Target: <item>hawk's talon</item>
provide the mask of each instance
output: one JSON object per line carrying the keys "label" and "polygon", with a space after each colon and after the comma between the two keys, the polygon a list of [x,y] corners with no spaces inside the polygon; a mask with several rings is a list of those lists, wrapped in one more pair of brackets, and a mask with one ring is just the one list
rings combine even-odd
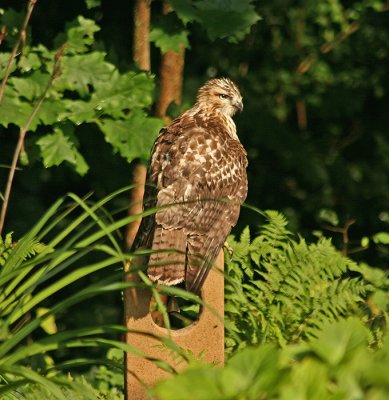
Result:
{"label": "hawk's talon", "polygon": [[226,241],[223,246],[224,249],[228,252],[230,259],[232,259],[234,251],[234,249],[229,245],[227,241]]}

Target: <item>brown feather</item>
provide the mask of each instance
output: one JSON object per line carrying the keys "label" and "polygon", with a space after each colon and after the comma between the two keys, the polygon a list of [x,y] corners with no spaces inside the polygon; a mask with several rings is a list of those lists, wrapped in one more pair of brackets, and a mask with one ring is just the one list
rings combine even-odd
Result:
{"label": "brown feather", "polygon": [[199,91],[196,104],[178,118],[162,129],[153,147],[148,172],[148,180],[154,188],[147,191],[144,204],[145,208],[162,207],[155,215],[145,218],[142,222],[133,248],[150,248],[154,251],[149,258],[148,276],[159,283],[170,285],[176,284],[184,280],[187,289],[195,293],[199,292],[209,272],[231,229],[236,223],[239,215],[240,205],[245,199],[247,194],[247,178],[246,174],[247,160],[246,153],[237,136],[235,125],[231,117],[237,109],[242,107],[242,101],[239,91],[230,80],[222,78],[207,82]]}

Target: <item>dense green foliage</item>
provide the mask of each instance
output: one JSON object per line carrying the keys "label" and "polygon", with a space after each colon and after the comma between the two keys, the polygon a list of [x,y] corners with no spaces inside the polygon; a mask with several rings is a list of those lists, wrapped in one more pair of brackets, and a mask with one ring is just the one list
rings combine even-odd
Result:
{"label": "dense green foliage", "polygon": [[[231,237],[229,241],[234,251],[231,259],[226,255],[226,343],[229,359],[224,369],[204,365],[191,354],[189,358],[189,371],[156,386],[155,391],[161,399],[192,398],[196,399],[273,398],[287,398],[293,394],[302,399],[333,399],[384,398],[388,395],[388,379],[384,372],[389,355],[387,332],[389,302],[388,298],[389,278],[382,270],[356,263],[338,252],[328,239],[319,239],[317,243],[307,244],[303,238],[296,239],[286,228],[287,222],[283,216],[273,210],[262,213],[267,220],[260,228],[260,234],[251,240],[248,229],[244,231],[238,241]],[[64,312],[71,312],[80,301],[121,289],[119,266],[125,258],[118,243],[116,231],[134,217],[127,217],[111,223],[103,209],[119,192],[94,205],[88,205],[72,194],[73,203],[60,213],[64,199],[57,202],[28,234],[15,244],[9,234],[0,244],[1,256],[0,282],[4,284],[1,301],[2,325],[0,373],[7,384],[0,385],[2,393],[16,393],[14,388],[21,386],[18,392],[32,399],[51,393],[58,398],[95,398],[99,395],[114,399],[122,398],[122,351],[137,351],[109,337],[123,331],[122,327],[104,325],[92,326],[88,324],[72,330],[56,331]],[[102,356],[89,358],[85,355],[63,362],[55,362],[58,352],[69,348],[111,348],[106,359]],[[72,290],[85,277],[108,267],[110,275],[82,289]],[[89,364],[97,365],[81,377],[63,377],[61,370]],[[68,227],[59,229],[68,212],[77,212],[76,203],[86,210],[72,217],[73,222]],[[57,291],[70,288],[70,295],[60,302]],[[166,346],[180,357],[181,351],[165,341]],[[95,263],[89,264],[87,254],[96,253]],[[24,344],[27,337],[34,339],[32,344]],[[179,293],[179,289],[169,289],[168,293]],[[48,300],[51,308],[41,308]]]}
{"label": "dense green foliage", "polygon": [[388,398],[389,392],[388,388],[387,365],[389,361],[389,348],[387,335],[382,349],[374,353],[367,349],[368,333],[358,320],[349,319],[344,321],[325,325],[317,338],[300,345],[280,349],[270,344],[245,349],[231,357],[225,368],[217,368],[209,366],[194,366],[176,377],[162,382],[155,387],[154,393],[162,400],[194,399],[198,400],[269,399],[325,400],[376,399],[383,400]]}
{"label": "dense green foliage", "polygon": [[[114,363],[101,357],[101,351],[88,353],[85,349],[92,348],[104,349],[118,347],[121,351],[132,349],[115,339],[126,330],[119,325],[110,325],[105,320],[103,324],[87,320],[72,329],[58,329],[65,314],[73,312],[80,302],[88,302],[94,297],[120,291],[124,287],[120,265],[127,259],[121,250],[119,230],[135,217],[129,217],[119,220],[113,224],[104,209],[113,198],[126,190],[124,189],[95,204],[89,204],[74,195],[70,195],[71,203],[64,198],[57,201],[30,231],[17,242],[13,242],[10,234],[0,241],[0,374],[2,378],[0,393],[13,392],[30,381],[39,384],[43,390],[49,391],[57,398],[66,398],[60,386],[65,385],[69,392],[84,393],[84,386],[77,381],[73,382],[60,374],[62,368],[69,369],[73,366],[108,363],[112,369]],[[80,349],[84,349],[81,356],[66,360],[67,349]],[[62,353],[65,359],[63,364],[51,356],[52,352]],[[92,276],[96,279],[85,286],[86,278]],[[100,272],[105,270],[110,272],[102,276]],[[65,220],[70,218],[71,223],[66,225]],[[91,393],[88,398],[94,398]]]}
{"label": "dense green foliage", "polygon": [[[152,77],[132,71],[120,73],[115,66],[105,60],[106,53],[90,48],[94,42],[94,34],[100,29],[94,21],[80,16],[69,24],[66,34],[60,33],[54,40],[57,46],[64,45],[59,51],[50,51],[42,44],[24,47],[25,56],[20,57],[8,82],[1,108],[0,124],[7,128],[10,123],[22,128],[25,124],[39,98],[43,94],[57,63],[58,70],[41,106],[28,129],[35,136],[28,143],[37,145],[39,151],[37,155],[46,168],[59,165],[66,161],[80,175],[86,174],[89,168],[84,158],[78,149],[79,144],[74,127],[87,123],[94,123],[103,132],[106,141],[113,146],[114,153],[118,152],[129,162],[138,157],[147,158],[150,148],[163,121],[146,116],[145,109],[152,104],[154,84]],[[5,65],[11,54],[5,51],[1,56],[0,64]],[[28,151],[24,156],[24,163],[28,165]],[[8,36],[7,39],[12,43],[13,36]],[[142,136],[136,135],[142,128]]]}
{"label": "dense green foliage", "polygon": [[[340,227],[351,219],[357,219],[352,231],[352,240],[357,243],[362,235],[371,235],[380,230],[387,230],[388,218],[388,119],[386,110],[388,73],[387,54],[388,33],[386,7],[384,0],[362,0],[354,2],[320,0],[295,3],[286,0],[272,1],[172,1],[173,13],[161,16],[159,0],[152,1],[152,73],[158,73],[157,51],[176,50],[182,44],[186,49],[183,109],[192,103],[196,89],[210,76],[228,75],[238,82],[244,97],[245,111],[237,118],[238,132],[249,154],[249,203],[260,207],[282,210],[294,228],[307,233],[322,226],[320,209],[330,209],[337,213]],[[26,179],[15,184],[9,219],[10,229],[22,233],[35,217],[25,210],[27,202],[39,214],[67,190],[96,191],[102,196],[128,183],[131,175],[126,163],[116,156],[106,141],[127,161],[139,157],[147,159],[150,145],[160,124],[150,117],[156,93],[153,89],[157,80],[139,73],[131,63],[131,11],[125,3],[113,8],[103,1],[70,2],[64,11],[46,0],[40,0],[34,12],[26,46],[16,62],[6,93],[6,112],[0,113],[0,133],[1,143],[0,156],[2,165],[9,165],[15,139],[15,127],[24,125],[34,102],[40,95],[52,72],[54,54],[62,44],[68,43],[61,61],[62,74],[55,79],[28,135],[23,161],[30,160],[30,166],[24,173]],[[23,18],[25,1],[4,1],[0,25],[7,26],[8,34],[3,41],[0,56],[0,75]],[[45,171],[35,162],[41,158],[46,165],[61,165]],[[249,213],[242,213],[242,227],[249,223]],[[86,175],[80,178],[66,166]],[[4,187],[5,174],[1,174],[0,183]],[[43,190],[51,196],[38,196]],[[179,110],[172,107],[172,117]],[[35,181],[33,186],[22,182]]]}
{"label": "dense green foliage", "polygon": [[[372,341],[379,339],[385,326],[385,315],[388,305],[387,293],[389,289],[389,279],[383,271],[370,267],[365,264],[358,264],[341,254],[328,239],[321,238],[315,243],[308,244],[301,236],[296,240],[286,228],[287,222],[283,216],[273,211],[263,213],[268,220],[261,228],[260,234],[251,241],[248,227],[242,234],[238,243],[231,239],[230,243],[235,250],[232,260],[227,258],[226,283],[226,320],[233,334],[227,334],[227,347],[234,351],[237,346],[251,344],[276,343],[282,346],[292,343],[299,343],[316,336],[324,324],[350,316],[358,316],[372,327]],[[368,297],[370,301],[369,307],[365,304]]]}
{"label": "dense green foliage", "polygon": [[389,380],[386,371],[389,360],[389,337],[387,331],[389,304],[389,277],[379,269],[356,263],[338,252],[328,239],[319,239],[317,243],[308,244],[301,236],[296,241],[286,228],[287,222],[283,216],[273,210],[262,213],[268,221],[260,228],[260,234],[251,240],[248,228],[243,232],[238,242],[231,237],[229,243],[235,251],[230,261],[227,256],[226,285],[226,348],[230,356],[224,369],[194,362],[184,373],[156,385],[154,392],[161,400],[190,399],[202,400],[213,399],[297,399],[302,400],[355,399],[386,399],[389,395]]}
{"label": "dense green foliage", "polygon": [[[252,206],[242,210],[239,236],[230,236],[233,257],[226,256],[226,347],[229,361],[224,369],[204,365],[190,357],[190,370],[154,388],[160,399],[190,398],[203,399],[388,399],[388,301],[389,187],[388,42],[387,3],[383,0],[300,0],[170,0],[171,12],[163,15],[161,0],[152,0],[151,43],[151,73],[141,72],[131,61],[133,21],[130,3],[104,0],[68,1],[66,7],[49,0],[39,0],[14,60],[9,57],[20,34],[27,0],[3,0],[0,11],[0,81],[4,78],[9,60],[12,66],[0,104],[0,197],[2,201],[18,132],[25,132],[0,249],[0,398],[123,399],[122,351],[137,351],[118,341],[121,333],[121,269],[128,255],[122,252],[122,229],[131,219],[122,215],[128,206],[127,186],[130,180],[132,160],[148,160],[150,147],[164,121],[152,116],[159,89],[158,54],[186,48],[183,104],[169,107],[170,118],[191,105],[198,87],[209,77],[228,76],[238,83],[244,97],[245,112],[236,118],[238,131],[249,157],[249,205],[280,210],[260,213],[267,221],[260,225]],[[91,190],[100,200],[94,204],[88,199]],[[183,354],[173,343],[163,342],[175,352]],[[185,294],[171,288],[170,294]],[[166,321],[166,309],[160,307]]]}

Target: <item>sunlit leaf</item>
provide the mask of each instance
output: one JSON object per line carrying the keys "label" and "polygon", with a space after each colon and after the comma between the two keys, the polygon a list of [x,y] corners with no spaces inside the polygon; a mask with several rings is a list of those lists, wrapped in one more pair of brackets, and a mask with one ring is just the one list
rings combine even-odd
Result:
{"label": "sunlit leaf", "polygon": [[76,171],[81,175],[85,174],[89,168],[83,158],[79,153],[74,144],[59,128],[55,128],[53,134],[48,134],[40,138],[37,142],[41,150],[41,155],[43,159],[43,162],[46,168],[59,165],[65,161],[73,165]]}
{"label": "sunlit leaf", "polygon": [[[54,334],[58,332],[58,329],[55,321],[55,317],[51,314],[50,316],[43,320],[41,324],[42,329],[48,334],[50,335]],[[49,312],[49,309],[42,307],[40,307],[36,310],[38,318],[39,317],[43,315],[44,315]]]}
{"label": "sunlit leaf", "polygon": [[69,56],[64,57],[61,63],[61,74],[58,79],[55,80],[53,86],[59,90],[73,90],[78,92],[82,97],[90,93],[90,85],[94,85],[100,82],[109,82],[114,70],[114,66],[104,61],[105,54],[101,52],[92,52],[94,53]]}
{"label": "sunlit leaf", "polygon": [[134,112],[125,120],[114,120],[104,119],[96,121],[103,132],[107,141],[113,146],[114,150],[119,152],[121,156],[125,158],[130,162],[136,158],[148,159],[151,147],[160,129],[165,123],[162,119],[148,117],[140,112]]}
{"label": "sunlit leaf", "polygon": [[131,71],[121,74],[116,71],[107,79],[96,82],[96,91],[91,98],[91,102],[97,111],[101,114],[107,114],[115,118],[120,118],[125,116],[124,111],[129,110],[142,108],[150,106],[153,101],[154,82],[152,78],[143,73],[136,73]]}
{"label": "sunlit leaf", "polygon": [[169,13],[158,20],[153,26],[152,30],[150,31],[149,38],[150,41],[155,43],[156,46],[161,49],[162,53],[165,53],[170,50],[178,53],[182,48],[188,48],[189,46],[188,36],[189,32],[182,27],[179,20],[175,17],[174,13]]}
{"label": "sunlit leaf", "polygon": [[37,98],[42,95],[47,84],[51,76],[47,73],[44,73],[40,71],[35,71],[27,77],[29,78],[22,77],[24,78],[13,77],[9,79],[9,84],[13,86],[20,97],[28,100],[32,100]]}
{"label": "sunlit leaf", "polygon": [[319,357],[331,366],[334,367],[345,361],[352,356],[354,352],[364,345],[367,345],[367,331],[360,321],[353,319],[346,321],[342,321],[332,324],[326,324],[323,329],[318,335],[317,340],[313,340],[311,346]]}
{"label": "sunlit leaf", "polygon": [[389,244],[389,232],[379,232],[373,236],[373,239],[374,243],[385,244]]}
{"label": "sunlit leaf", "polygon": [[59,47],[65,43],[66,43],[66,50],[67,54],[83,53],[88,50],[89,46],[94,42],[94,34],[100,30],[100,27],[93,20],[84,18],[83,16],[78,16],[76,20],[67,25],[67,29],[66,34],[62,33],[56,37],[55,42],[56,47]]}
{"label": "sunlit leaf", "polygon": [[321,209],[319,213],[319,218],[324,221],[334,226],[338,226],[339,223],[339,219],[335,211],[328,209]]}
{"label": "sunlit leaf", "polygon": [[[0,106],[0,124],[5,127],[8,127],[9,124],[14,124],[20,127],[24,126],[28,118],[32,111],[32,104],[26,101],[22,101],[20,97],[9,87],[6,89],[2,104]],[[30,130],[33,131],[37,128],[37,118],[35,118],[30,126]]]}
{"label": "sunlit leaf", "polygon": [[256,12],[251,0],[230,0],[227,2],[223,0],[199,0],[191,4],[187,1],[173,1],[172,5],[175,10],[184,23],[191,21],[198,21],[207,32],[211,40],[219,38],[228,38],[232,41],[237,42],[243,39],[249,31],[250,27],[257,22],[260,18]]}

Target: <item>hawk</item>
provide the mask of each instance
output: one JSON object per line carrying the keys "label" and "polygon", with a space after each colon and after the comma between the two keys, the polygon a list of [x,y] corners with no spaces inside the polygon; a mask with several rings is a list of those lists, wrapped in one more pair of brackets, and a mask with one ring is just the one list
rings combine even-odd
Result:
{"label": "hawk", "polygon": [[132,249],[144,248],[153,250],[149,257],[147,273],[151,280],[163,285],[176,285],[185,281],[185,289],[198,295],[207,276],[232,227],[237,223],[241,205],[247,196],[247,154],[238,137],[232,116],[243,109],[242,97],[237,87],[229,78],[210,79],[199,89],[194,106],[161,129],[152,149],[144,198],[144,210],[157,207],[157,213],[143,218]]}

